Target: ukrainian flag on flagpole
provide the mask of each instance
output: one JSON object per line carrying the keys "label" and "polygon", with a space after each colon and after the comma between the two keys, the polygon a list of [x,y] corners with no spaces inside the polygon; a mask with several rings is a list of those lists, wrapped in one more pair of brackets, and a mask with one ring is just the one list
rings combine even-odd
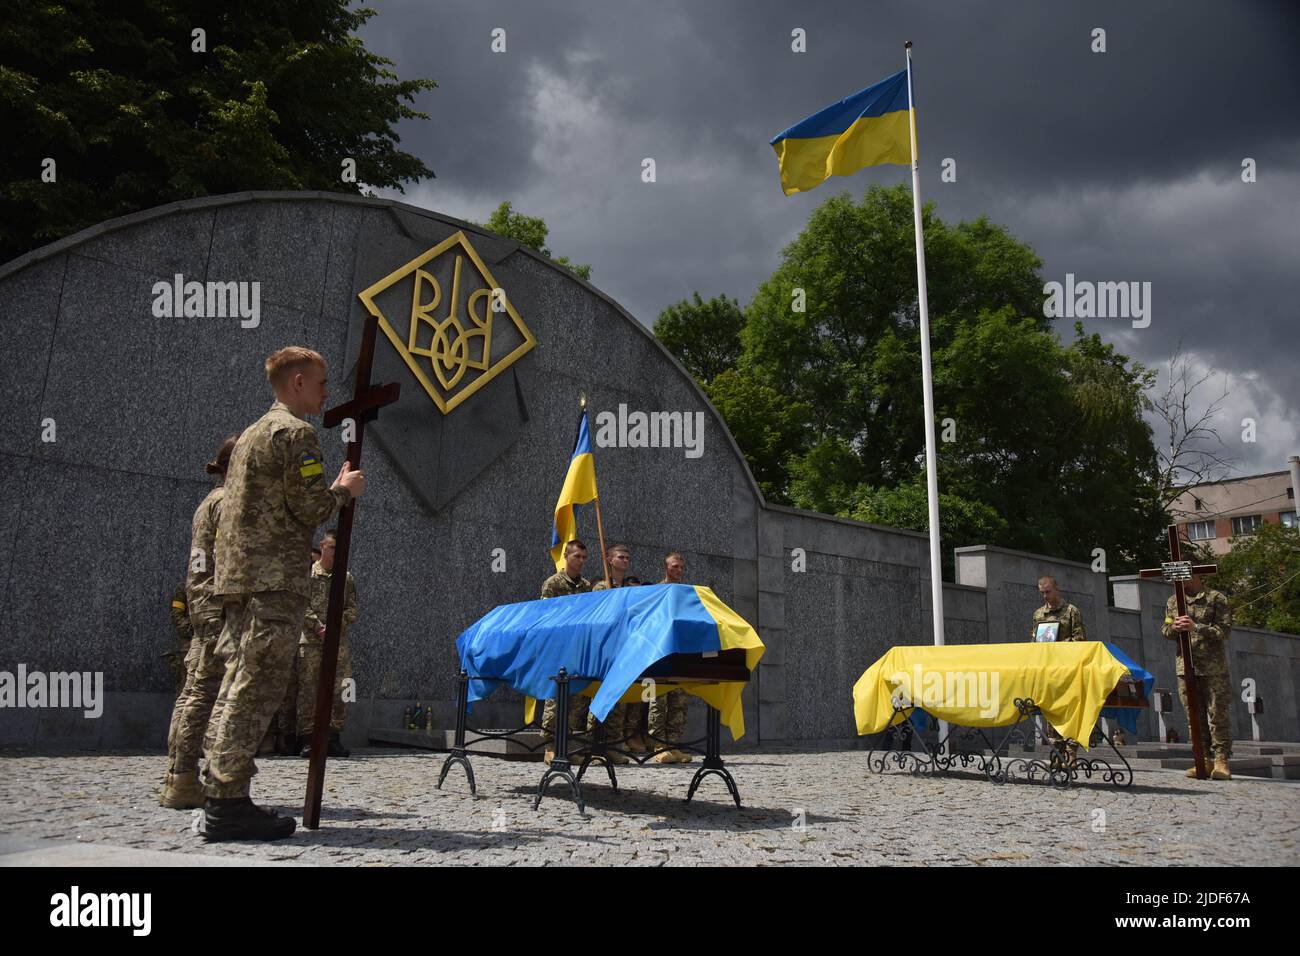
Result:
{"label": "ukrainian flag on flagpole", "polygon": [[564,568],[563,552],[565,544],[577,536],[575,506],[589,503],[598,496],[587,412],[584,406],[580,416],[577,435],[567,473],[555,508],[552,539],[550,553],[558,572]]}
{"label": "ukrainian flag on flagpole", "polygon": [[910,120],[915,123],[914,109],[909,109],[908,76],[906,68],[869,87],[851,95],[807,118],[774,137],[770,142],[777,154],[783,191],[787,195],[812,189],[831,176],[847,176],[867,166],[891,163],[910,165],[912,161]]}

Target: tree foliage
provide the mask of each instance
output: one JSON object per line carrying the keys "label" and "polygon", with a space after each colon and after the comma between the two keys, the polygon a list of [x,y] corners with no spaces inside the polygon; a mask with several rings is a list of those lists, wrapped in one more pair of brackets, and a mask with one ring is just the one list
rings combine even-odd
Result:
{"label": "tree foliage", "polygon": [[[433,174],[421,159],[399,149],[395,126],[401,119],[428,117],[410,106],[418,94],[437,85],[430,79],[399,80],[390,61],[367,50],[355,33],[375,12],[365,8],[349,9],[346,0],[291,0],[273,4],[234,2],[213,5],[192,0],[153,0],[147,3],[100,3],[90,0],[6,2],[0,41],[0,125],[8,134],[0,165],[0,259],[7,259],[94,223],[171,201],[245,190],[298,190],[363,191],[366,186],[398,188]],[[356,163],[356,182],[343,180],[343,161],[350,158]],[[54,159],[55,182],[42,181],[45,158]],[[198,51],[195,30],[205,31]]]}
{"label": "tree foliage", "polygon": [[1300,530],[1264,522],[1251,533],[1230,538],[1230,552],[1217,558],[1219,572],[1208,580],[1211,585],[1228,595],[1233,610],[1234,624],[1300,635]]}
{"label": "tree foliage", "polygon": [[533,217],[514,211],[511,202],[503,201],[491,215],[486,223],[480,225],[504,237],[512,239],[525,245],[544,256],[567,268],[584,281],[590,281],[592,269],[590,265],[573,263],[565,256],[554,258],[545,244],[549,229],[542,217]]}
{"label": "tree foliage", "polygon": [[[1110,573],[1157,561],[1164,518],[1152,432],[1144,420],[1153,373],[1076,325],[1073,340],[1063,343],[1044,315],[1040,260],[1031,248],[985,218],[948,225],[927,206],[924,216],[944,548],[986,543],[1089,561],[1103,548]],[[654,331],[714,397],[768,497],[810,509],[926,531],[923,407],[912,201],[905,184],[894,188],[869,187],[859,203],[845,195],[831,197],[814,211],[805,229],[782,251],[782,261],[743,311],[721,298],[677,302],[662,313]]]}
{"label": "tree foliage", "polygon": [[722,294],[705,302],[697,290],[692,299],[674,303],[662,310],[653,328],[655,336],[679,359],[690,374],[700,383],[708,383],[736,365],[742,352],[740,336],[745,324],[745,315],[738,302]]}

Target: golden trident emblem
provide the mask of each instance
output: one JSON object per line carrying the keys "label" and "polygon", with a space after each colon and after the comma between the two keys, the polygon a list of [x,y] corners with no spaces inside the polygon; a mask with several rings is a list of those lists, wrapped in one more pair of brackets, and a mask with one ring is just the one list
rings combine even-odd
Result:
{"label": "golden trident emblem", "polygon": [[[379,325],[437,407],[446,414],[532,348],[537,342],[462,231],[458,232],[358,294],[363,303],[379,320]],[[401,336],[376,302],[378,296],[410,275],[412,279],[411,302],[406,335]],[[508,354],[492,361],[493,321],[497,315],[508,316],[521,341]],[[444,306],[444,286],[434,274],[433,265],[444,254],[451,255],[451,293]],[[437,314],[441,306],[446,310],[441,317]],[[464,322],[460,313],[464,298]],[[427,337],[428,345],[420,344]]]}

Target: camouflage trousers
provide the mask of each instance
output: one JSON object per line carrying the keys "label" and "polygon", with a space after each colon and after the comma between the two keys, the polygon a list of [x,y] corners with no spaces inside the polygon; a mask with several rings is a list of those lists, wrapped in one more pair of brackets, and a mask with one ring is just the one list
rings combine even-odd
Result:
{"label": "camouflage trousers", "polygon": [[1200,718],[1202,739],[1212,746],[1211,759],[1230,758],[1232,754],[1232,737],[1230,707],[1234,697],[1234,690],[1227,673],[1195,676],[1202,712],[1194,717],[1188,709],[1186,686],[1182,676],[1178,676],[1178,692],[1185,712],[1190,720]]}
{"label": "camouflage trousers", "polygon": [[[300,643],[298,650],[296,715],[297,719],[297,734],[301,737],[309,735],[312,731],[314,724],[316,697],[322,663],[323,644],[317,640],[310,643]],[[352,678],[352,667],[345,634],[340,641],[338,661],[335,677],[330,727],[333,732],[342,732],[346,718],[347,706],[343,699],[343,680]]]}
{"label": "camouflage trousers", "polygon": [[169,770],[175,775],[190,774],[197,771],[205,734],[225,670],[226,660],[217,653],[222,624],[221,617],[194,620],[194,633],[186,659],[186,679],[173,711],[168,734]]}
{"label": "camouflage trousers", "polygon": [[634,703],[625,704],[625,717],[623,727],[623,736],[629,740],[643,736],[648,730],[648,715],[650,705],[642,700]]}
{"label": "camouflage trousers", "polygon": [[685,736],[687,715],[687,693],[677,688],[665,694],[658,696],[649,706],[649,729],[652,736],[664,741],[681,742]]}
{"label": "camouflage trousers", "polygon": [[[571,696],[569,701],[568,714],[568,729],[570,734],[582,732],[587,726],[589,718],[589,710],[590,698],[579,696]],[[547,699],[544,703],[542,722],[543,740],[547,742],[553,741],[557,711],[557,703],[555,699]]]}
{"label": "camouflage trousers", "polygon": [[[570,734],[586,732],[593,739],[626,748],[628,738],[637,732],[639,714],[635,705],[616,704],[603,722],[596,719],[589,711],[591,697],[575,696],[570,698],[568,723]],[[548,742],[553,739],[556,714],[556,700],[549,699],[545,701],[542,721],[543,739]]]}
{"label": "camouflage trousers", "polygon": [[593,739],[626,749],[628,732],[626,726],[628,722],[628,711],[636,711],[635,705],[616,704],[610,711],[603,722],[596,719],[593,714],[588,713],[586,727],[589,736]]}
{"label": "camouflage trousers", "polygon": [[300,636],[307,598],[287,591],[273,591],[227,597],[221,644],[235,648],[221,685],[209,732],[211,739],[204,783],[208,798],[233,798],[249,796],[252,777],[257,771],[254,757],[273,716],[282,703]]}
{"label": "camouflage trousers", "polygon": [[191,653],[194,645],[194,639],[182,641],[178,639],[174,647],[162,655],[172,675],[174,687],[174,696],[178,701],[184,690],[187,679]]}
{"label": "camouflage trousers", "polygon": [[282,703],[268,729],[268,736],[276,734],[280,735],[297,734],[297,714],[299,687],[299,657],[295,654]]}

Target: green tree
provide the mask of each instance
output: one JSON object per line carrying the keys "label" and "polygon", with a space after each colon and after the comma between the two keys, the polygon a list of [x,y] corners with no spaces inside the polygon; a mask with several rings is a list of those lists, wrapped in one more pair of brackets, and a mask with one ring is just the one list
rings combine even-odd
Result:
{"label": "green tree", "polygon": [[[954,548],[1001,541],[1008,530],[1008,523],[992,506],[951,493],[941,492],[939,499],[941,555],[944,578],[954,578]],[[928,533],[928,494],[923,472],[911,481],[894,488],[871,488],[862,485],[852,493],[848,506],[843,511],[845,516],[864,522]]]}
{"label": "green tree", "polygon": [[[149,3],[108,4],[84,0],[27,3],[5,2],[0,44],[0,127],[9,131],[0,166],[0,259],[6,259],[100,221],[171,201],[244,190],[305,189],[361,192],[366,186],[398,188],[433,174],[419,158],[399,149],[395,125],[402,119],[428,117],[410,106],[419,92],[436,87],[431,79],[399,80],[390,60],[369,52],[354,32],[375,13],[367,8],[349,9],[346,0],[294,0],[271,4],[236,2],[213,5],[193,0],[153,0]],[[42,181],[46,157],[55,160],[55,181]],[[342,179],[347,158],[356,161],[355,182]],[[204,30],[203,51],[195,50],[194,30]]]}
{"label": "green tree", "polygon": [[736,365],[742,352],[740,336],[746,320],[738,301],[721,294],[705,302],[696,290],[692,300],[682,300],[663,309],[654,324],[653,332],[662,344],[679,359],[688,372],[699,382],[708,383]]}
{"label": "green tree", "polygon": [[[902,184],[895,188],[870,187],[859,204],[846,194],[832,197],[815,210],[803,232],[783,250],[781,265],[761,286],[747,311],[748,321],[742,337],[746,360],[766,384],[812,407],[813,444],[833,438],[853,454],[836,456],[842,472],[825,476],[828,483],[850,489],[861,483],[874,487],[891,487],[910,479],[916,468],[916,437],[923,435],[912,199]],[[927,206],[924,213],[933,347],[943,349],[961,325],[1007,306],[1018,321],[1044,329],[1039,261],[1032,250],[984,219],[949,227]]]}
{"label": "green tree", "polygon": [[809,409],[800,403],[791,401],[749,375],[735,369],[725,369],[703,385],[710,399],[723,417],[745,456],[751,470],[765,497],[774,500],[785,500],[787,476],[784,462],[799,456],[803,449],[804,424],[809,415]]}
{"label": "green tree", "polygon": [[508,201],[503,201],[491,215],[486,223],[479,224],[501,236],[518,241],[544,256],[567,268],[584,281],[590,281],[592,269],[590,265],[571,263],[567,256],[555,258],[544,245],[550,229],[541,217],[532,217],[513,210],[512,204]]}
{"label": "green tree", "polygon": [[[945,564],[951,547],[982,542],[1088,561],[1102,548],[1111,573],[1157,562],[1165,517],[1159,495],[1158,460],[1145,419],[1154,374],[1076,326],[1074,340],[1064,345],[1043,315],[1040,261],[1032,249],[984,218],[949,226],[927,206],[925,217]],[[832,197],[814,211],[805,230],[782,252],[782,262],[743,311],[723,300],[678,302],[662,314],[655,333],[711,391],[768,498],[819,511],[925,531],[924,428],[911,195],[904,185],[890,189],[871,186],[858,204],[846,195]]]}
{"label": "green tree", "polygon": [[1230,538],[1231,551],[1217,558],[1219,572],[1209,578],[1209,583],[1229,596],[1235,624],[1300,635],[1300,530],[1267,523],[1259,526],[1250,534]]}

